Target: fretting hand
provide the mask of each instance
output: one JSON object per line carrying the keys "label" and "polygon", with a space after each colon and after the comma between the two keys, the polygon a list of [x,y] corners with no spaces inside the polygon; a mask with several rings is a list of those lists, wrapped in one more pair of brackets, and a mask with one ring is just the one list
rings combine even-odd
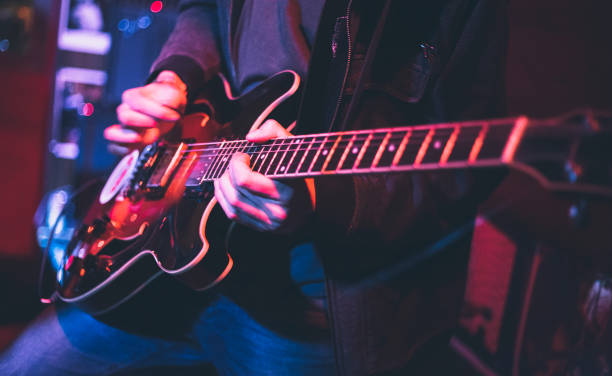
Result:
{"label": "fretting hand", "polygon": [[[292,232],[307,222],[314,210],[315,199],[313,179],[298,180],[289,182],[282,182],[270,179],[261,174],[250,169],[250,159],[248,155],[243,153],[236,153],[230,162],[227,170],[219,179],[214,182],[216,198],[228,217],[237,222],[260,231],[272,231],[286,233]],[[292,135],[275,120],[268,120],[258,129],[249,133],[245,138],[249,141],[260,143],[271,139],[288,137]]]}
{"label": "fretting hand", "polygon": [[122,102],[117,109],[117,116],[121,124],[113,125],[105,129],[104,136],[113,143],[108,148],[114,153],[123,154],[131,149],[154,142],[158,138],[170,130],[181,116],[185,108],[187,100],[186,86],[174,72],[168,71],[162,71],[153,82],[144,86],[130,89],[125,91],[122,96]]}

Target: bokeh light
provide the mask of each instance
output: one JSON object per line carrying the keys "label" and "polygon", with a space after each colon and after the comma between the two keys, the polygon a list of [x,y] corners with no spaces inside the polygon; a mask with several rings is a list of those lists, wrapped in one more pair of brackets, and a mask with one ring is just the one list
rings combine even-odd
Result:
{"label": "bokeh light", "polygon": [[155,13],[159,13],[163,8],[163,2],[158,0],[153,2],[150,7],[151,12]]}

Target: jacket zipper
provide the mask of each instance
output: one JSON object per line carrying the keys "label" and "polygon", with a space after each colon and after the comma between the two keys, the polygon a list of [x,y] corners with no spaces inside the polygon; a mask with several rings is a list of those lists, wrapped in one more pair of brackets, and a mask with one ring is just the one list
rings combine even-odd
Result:
{"label": "jacket zipper", "polygon": [[[345,375],[346,371],[344,366],[344,362],[342,344],[339,343],[337,339],[333,309],[332,295],[335,295],[332,286],[330,286],[330,281],[326,278],[325,282],[328,304],[328,319],[331,337],[334,348],[334,354],[336,362],[336,370],[339,375]],[[348,43],[346,67],[342,85],[338,98],[335,111],[329,126],[331,131],[337,117],[343,99],[343,95],[350,68],[352,49],[352,42],[350,28],[350,13],[353,0],[350,0],[347,6],[345,15],[346,19],[346,23],[347,39]],[[335,58],[335,38],[332,37],[332,48],[333,58]]]}
{"label": "jacket zipper", "polygon": [[[350,69],[351,58],[352,54],[352,41],[350,29],[350,13],[353,0],[350,0],[347,6],[345,15],[346,19],[346,27],[348,47],[347,48],[347,56],[346,67],[341,89],[338,97],[335,111],[330,123],[329,127],[330,132],[336,120],[339,110],[343,100],[343,95],[346,83]],[[333,56],[335,59],[335,52],[337,45],[333,36],[332,39],[332,50]]]}

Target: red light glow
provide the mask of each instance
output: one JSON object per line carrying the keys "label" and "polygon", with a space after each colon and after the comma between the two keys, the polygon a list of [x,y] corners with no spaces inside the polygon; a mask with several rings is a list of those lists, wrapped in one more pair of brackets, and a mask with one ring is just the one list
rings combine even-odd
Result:
{"label": "red light glow", "polygon": [[85,103],[82,108],[82,115],[85,116],[89,117],[90,116],[94,113],[94,107],[92,103]]}
{"label": "red light glow", "polygon": [[150,11],[154,13],[159,13],[163,8],[163,2],[158,0],[158,1],[151,2]]}

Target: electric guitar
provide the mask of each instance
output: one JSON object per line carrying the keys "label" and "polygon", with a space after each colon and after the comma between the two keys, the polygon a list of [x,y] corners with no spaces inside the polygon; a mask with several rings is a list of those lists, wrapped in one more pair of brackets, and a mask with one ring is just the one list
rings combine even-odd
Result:
{"label": "electric guitar", "polygon": [[205,290],[221,282],[231,270],[234,262],[226,246],[231,224],[217,204],[210,183],[223,175],[234,152],[250,154],[252,169],[274,179],[300,178],[339,174],[369,174],[505,166],[530,174],[549,190],[612,197],[612,117],[583,112],[554,119],[534,121],[525,117],[480,121],[303,135],[256,144],[238,138],[259,126],[297,91],[301,79],[293,71],[282,71],[241,97],[233,98],[226,82],[206,101],[200,101],[182,121],[198,130],[198,142],[157,142],[126,156],[120,161],[87,211],[78,230],[67,245],[55,278],[54,294],[44,301],[57,299],[74,304],[93,314],[103,314],[118,306],[162,274],[170,274],[194,289]]}

